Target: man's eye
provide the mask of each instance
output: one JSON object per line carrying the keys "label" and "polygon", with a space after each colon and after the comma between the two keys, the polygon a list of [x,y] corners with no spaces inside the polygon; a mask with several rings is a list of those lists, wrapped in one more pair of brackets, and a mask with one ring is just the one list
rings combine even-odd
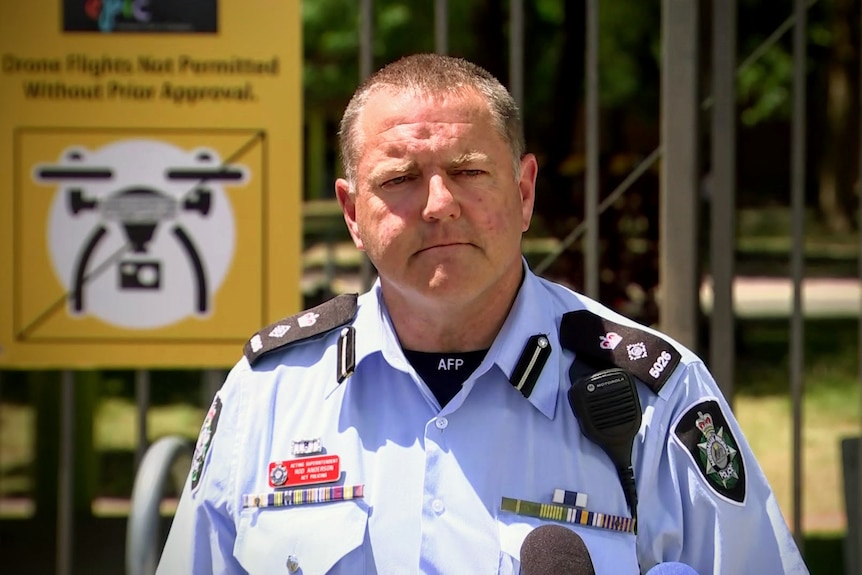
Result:
{"label": "man's eye", "polygon": [[465,169],[457,172],[457,175],[461,175],[470,177],[477,176],[481,175],[485,173],[483,170],[477,169]]}
{"label": "man's eye", "polygon": [[382,187],[387,187],[399,185],[404,183],[408,181],[408,176],[401,176],[387,180],[382,183]]}

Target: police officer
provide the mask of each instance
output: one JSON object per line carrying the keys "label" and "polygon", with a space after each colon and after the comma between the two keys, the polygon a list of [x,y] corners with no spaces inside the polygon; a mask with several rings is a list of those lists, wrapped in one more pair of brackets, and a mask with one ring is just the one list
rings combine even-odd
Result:
{"label": "police officer", "polygon": [[[534,208],[537,160],[525,151],[518,110],[506,89],[483,69],[461,59],[423,53],[386,65],[358,88],[343,116],[340,133],[345,178],[336,181],[336,191],[350,235],[378,269],[379,281],[363,296],[345,295],[264,328],[251,338],[205,418],[192,466],[159,567],[161,573],[519,573],[520,548],[527,534],[542,524],[562,524],[581,536],[597,574],[639,573],[660,562],[680,561],[702,573],[808,573],[765,477],[728,406],[702,361],[681,345],[529,270],[519,248]],[[569,391],[624,384],[630,382],[637,409],[628,462],[614,461],[607,447],[584,431],[591,414],[573,411]],[[637,496],[627,487],[622,468],[629,468]],[[589,379],[596,372],[620,375],[603,381]]]}

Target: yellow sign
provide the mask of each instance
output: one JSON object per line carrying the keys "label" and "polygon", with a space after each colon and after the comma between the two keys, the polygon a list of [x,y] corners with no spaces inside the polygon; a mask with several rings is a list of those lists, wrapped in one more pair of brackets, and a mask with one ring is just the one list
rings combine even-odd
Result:
{"label": "yellow sign", "polygon": [[299,309],[301,225],[301,21],[299,1],[215,0],[194,3],[195,9],[155,10],[150,0],[34,0],[4,6],[0,30],[0,368],[161,367],[219,367],[234,364],[244,343],[259,327]]}

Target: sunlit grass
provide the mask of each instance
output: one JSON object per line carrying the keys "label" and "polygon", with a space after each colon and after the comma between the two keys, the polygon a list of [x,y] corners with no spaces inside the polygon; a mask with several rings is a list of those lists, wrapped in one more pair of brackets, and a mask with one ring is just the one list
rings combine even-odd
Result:
{"label": "sunlit grass", "polygon": [[[803,416],[802,445],[803,484],[802,501],[803,528],[806,532],[843,530],[846,526],[844,507],[840,444],[842,438],[859,435],[859,391],[854,387],[841,390],[833,388],[809,391],[804,397],[802,409]],[[734,411],[759,463],[772,486],[788,524],[792,522],[793,507],[791,402],[788,396],[742,396],[735,401]]]}
{"label": "sunlit grass", "polygon": [[[97,450],[135,450],[137,441],[139,415],[136,406],[129,401],[117,398],[107,398],[100,402],[96,414],[94,433],[94,439]],[[197,437],[204,415],[204,409],[184,404],[176,404],[165,406],[154,406],[148,411],[147,420],[148,438],[150,442],[167,435],[176,434],[192,439]]]}
{"label": "sunlit grass", "polygon": [[[96,490],[96,495],[131,495],[132,471],[126,474],[121,466],[120,473],[127,476],[117,478],[117,466],[108,464],[107,454],[126,453],[131,457],[137,448],[138,410],[133,402],[118,398],[106,398],[99,402],[94,419],[94,445],[103,471],[109,471],[101,474],[100,483]],[[0,501],[6,497],[26,498],[30,494],[35,455],[35,409],[28,405],[0,403]],[[194,441],[198,434],[205,410],[188,404],[175,404],[163,406],[153,406],[148,413],[148,438],[150,442],[167,435],[178,435]],[[0,514],[6,513],[6,506],[0,504]]]}

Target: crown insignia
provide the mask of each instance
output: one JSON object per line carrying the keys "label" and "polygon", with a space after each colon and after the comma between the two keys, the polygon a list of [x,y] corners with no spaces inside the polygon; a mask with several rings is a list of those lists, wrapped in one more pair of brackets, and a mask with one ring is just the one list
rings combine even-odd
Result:
{"label": "crown insignia", "polygon": [[715,433],[714,423],[712,417],[709,413],[703,414],[702,412],[698,412],[698,417],[695,421],[695,425],[701,432],[704,436],[708,437]]}

